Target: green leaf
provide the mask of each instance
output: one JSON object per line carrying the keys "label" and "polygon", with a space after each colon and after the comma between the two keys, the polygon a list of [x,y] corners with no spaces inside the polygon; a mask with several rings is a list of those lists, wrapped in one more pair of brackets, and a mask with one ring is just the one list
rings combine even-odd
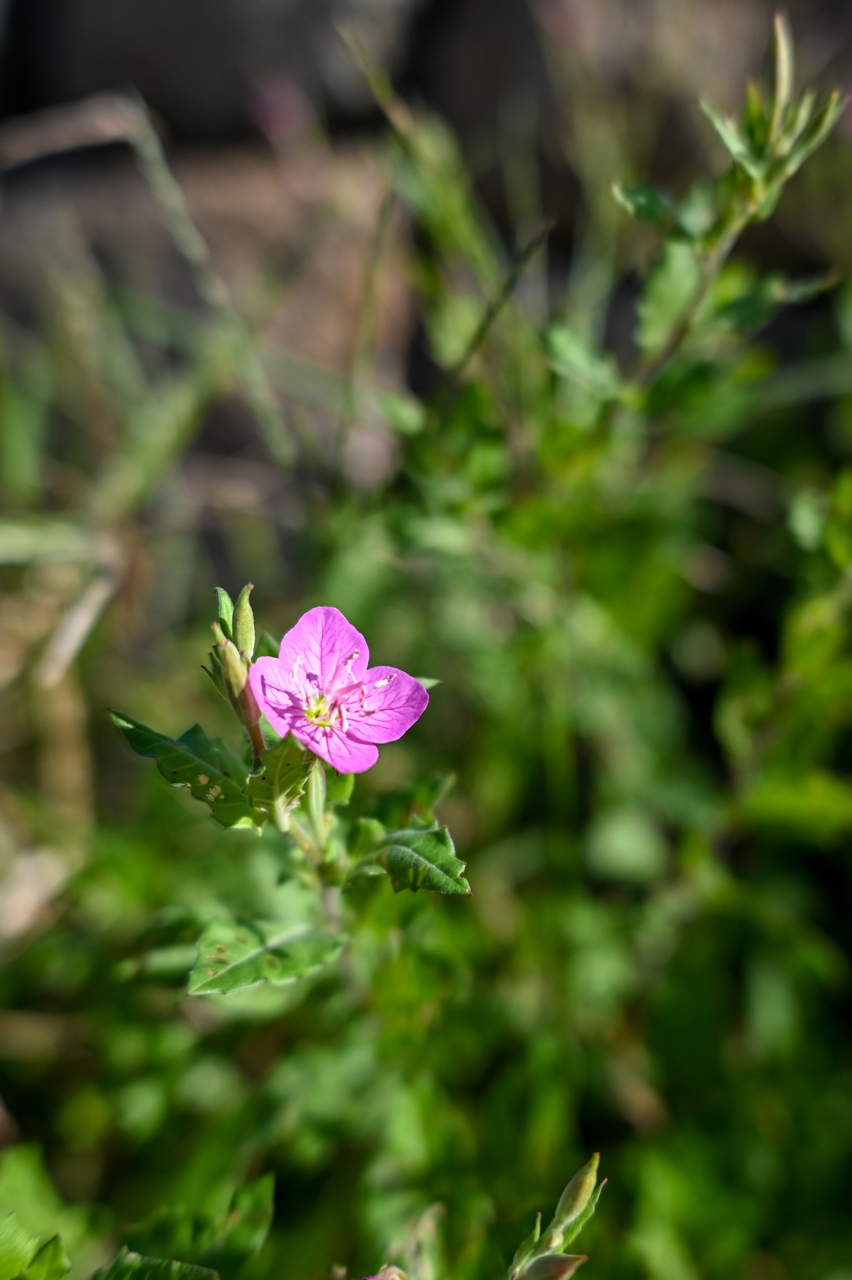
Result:
{"label": "green leaf", "polygon": [[262,772],[248,779],[246,791],[254,802],[255,807],[272,819],[280,829],[286,830],[289,814],[298,804],[303,793],[311,765],[311,761],[303,746],[289,735],[279,743],[261,754]]}
{"label": "green leaf", "polygon": [[760,181],[764,173],[764,164],[754,154],[747,140],[740,131],[734,120],[718,112],[706,102],[702,100],[700,104],[702,110],[713,126],[726,149],[735,163],[755,181]]}
{"label": "green leaf", "polygon": [[617,202],[635,218],[650,224],[666,238],[691,240],[695,237],[682,220],[678,209],[652,184],[646,183],[629,190],[617,183],[612,186],[613,195]]}
{"label": "green leaf", "polygon": [[466,864],[456,857],[452,838],[445,826],[433,831],[423,831],[416,828],[387,833],[387,842],[374,857],[387,870],[395,891],[427,889],[447,894],[471,895],[470,887],[463,874]]}
{"label": "green leaf", "polygon": [[272,1221],[274,1178],[270,1173],[235,1192],[226,1215],[217,1217],[178,1205],[160,1208],[149,1218],[128,1233],[126,1243],[131,1250],[147,1256],[181,1261],[212,1268],[226,1280],[237,1275],[244,1263],[262,1247]]}
{"label": "green leaf", "polygon": [[424,689],[429,690],[443,682],[439,678],[421,677],[415,677],[418,683],[420,683]]}
{"label": "green leaf", "polygon": [[694,294],[700,280],[700,266],[697,255],[691,246],[682,243],[667,242],[662,256],[649,277],[638,307],[638,342],[644,353],[653,354],[662,348],[672,328],[679,320]]}
{"label": "green leaf", "polygon": [[773,106],[769,137],[773,140],[780,135],[783,123],[792,94],[794,77],[794,50],[792,37],[788,21],[782,13],[776,13],[774,23],[774,38],[773,42],[774,64]]}
{"label": "green leaf", "polygon": [[834,127],[847,104],[847,100],[842,98],[839,92],[835,91],[830,97],[824,108],[814,119],[791,150],[781,172],[776,181],[783,183],[793,176],[809,156],[821,146]]}
{"label": "green leaf", "polygon": [[426,419],[425,409],[421,402],[411,395],[397,391],[384,390],[377,393],[377,403],[387,425],[406,437],[418,434],[423,430]]}
{"label": "green leaf", "polygon": [[263,814],[252,806],[251,801],[244,793],[247,780],[246,768],[235,754],[219,739],[210,738],[197,723],[176,741],[120,713],[111,712],[112,720],[123,733],[132,749],[139,755],[155,759],[159,772],[172,786],[188,786],[194,798],[209,803],[213,818],[225,828],[239,824],[263,823]]}
{"label": "green leaf", "polygon": [[35,1255],[37,1247],[37,1239],[22,1227],[15,1213],[11,1213],[0,1219],[0,1280],[12,1280],[23,1272]]}
{"label": "green leaf", "polygon": [[198,958],[190,976],[188,995],[225,994],[266,983],[274,987],[284,986],[316,973],[333,961],[339,953],[345,940],[342,936],[306,923],[297,925],[283,931],[270,924],[239,925],[217,920],[206,929],[199,942]]}
{"label": "green leaf", "polygon": [[205,1251],[199,1261],[214,1268],[226,1280],[237,1273],[248,1259],[258,1253],[266,1240],[273,1218],[274,1175],[268,1174],[238,1190],[234,1195],[226,1218],[216,1238]]}
{"label": "green leaf", "polygon": [[327,777],[327,803],[329,807],[338,806],[347,806],[350,800],[354,789],[355,776],[353,773],[339,774],[332,772]]}
{"label": "green leaf", "polygon": [[40,1149],[32,1144],[20,1143],[6,1148],[0,1155],[0,1217],[13,1212],[21,1226],[36,1239],[45,1240],[58,1232],[72,1255],[76,1257],[90,1239],[90,1215],[83,1206],[69,1206],[61,1199],[48,1174]]}
{"label": "green leaf", "polygon": [[816,99],[816,93],[812,89],[804,93],[785,130],[775,147],[775,155],[782,158],[788,154],[803,133],[811,118]]}
{"label": "green leaf", "polygon": [[560,325],[551,329],[547,335],[547,348],[551,366],[557,374],[580,384],[601,400],[618,398],[623,389],[623,383],[613,358],[595,353],[568,325]]}
{"label": "green leaf", "polygon": [[178,1261],[146,1256],[123,1249],[112,1264],[95,1272],[91,1280],[216,1280],[218,1274],[210,1269]]}
{"label": "green leaf", "polygon": [[266,630],[261,630],[258,635],[255,647],[254,657],[255,661],[261,656],[278,657],[280,648],[280,643],[276,641],[272,635]]}
{"label": "green leaf", "polygon": [[216,587],[216,591],[218,600],[218,620],[223,632],[227,638],[232,638],[233,624],[234,604],[226,590],[220,587]]}
{"label": "green leaf", "polygon": [[55,1235],[40,1247],[21,1276],[21,1280],[61,1280],[71,1268],[71,1262],[60,1236]]}

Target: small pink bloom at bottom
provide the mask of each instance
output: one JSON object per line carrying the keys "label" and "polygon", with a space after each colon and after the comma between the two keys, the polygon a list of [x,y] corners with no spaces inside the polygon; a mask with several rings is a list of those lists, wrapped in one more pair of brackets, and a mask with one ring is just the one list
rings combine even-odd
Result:
{"label": "small pink bloom at bottom", "polygon": [[377,762],[378,752],[375,744],[396,741],[416,722],[429,702],[427,691],[411,676],[393,667],[368,668],[369,652],[365,639],[336,608],[318,607],[308,611],[282,639],[278,658],[261,657],[249,668],[250,685],[261,710],[280,735],[290,734],[340,772],[363,772]]}

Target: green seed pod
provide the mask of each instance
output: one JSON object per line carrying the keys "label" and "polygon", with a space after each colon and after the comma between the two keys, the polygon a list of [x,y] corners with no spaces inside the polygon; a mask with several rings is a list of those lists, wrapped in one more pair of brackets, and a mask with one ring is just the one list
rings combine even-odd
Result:
{"label": "green seed pod", "polygon": [[218,603],[218,622],[221,629],[228,638],[232,637],[234,605],[228,593],[224,588],[218,587],[216,588]]}
{"label": "green seed pod", "polygon": [[249,663],[253,659],[256,640],[256,636],[254,616],[249,600],[250,593],[253,589],[253,583],[248,583],[241,591],[234,608],[233,621],[233,638],[238,650]]}

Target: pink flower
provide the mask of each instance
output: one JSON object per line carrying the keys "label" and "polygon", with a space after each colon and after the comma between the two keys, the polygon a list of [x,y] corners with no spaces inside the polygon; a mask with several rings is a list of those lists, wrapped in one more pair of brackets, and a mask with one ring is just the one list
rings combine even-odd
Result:
{"label": "pink flower", "polygon": [[340,772],[362,772],[376,763],[379,754],[375,744],[398,740],[421,715],[429,701],[425,688],[411,676],[390,666],[367,669],[369,651],[365,639],[336,608],[318,607],[308,611],[282,639],[278,658],[261,657],[249,668],[249,680],[259,707],[282,737],[290,734]]}

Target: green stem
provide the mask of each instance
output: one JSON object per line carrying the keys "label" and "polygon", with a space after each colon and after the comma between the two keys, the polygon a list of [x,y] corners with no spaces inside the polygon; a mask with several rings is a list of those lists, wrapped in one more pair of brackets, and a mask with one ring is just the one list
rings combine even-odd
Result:
{"label": "green stem", "polygon": [[683,312],[672,328],[663,346],[653,358],[640,367],[636,379],[638,385],[644,387],[654,381],[677,353],[687,336],[700,309],[737,240],[753,215],[756,207],[754,200],[749,200],[743,207],[732,213],[715,243],[705,258],[699,281],[692,296]]}

